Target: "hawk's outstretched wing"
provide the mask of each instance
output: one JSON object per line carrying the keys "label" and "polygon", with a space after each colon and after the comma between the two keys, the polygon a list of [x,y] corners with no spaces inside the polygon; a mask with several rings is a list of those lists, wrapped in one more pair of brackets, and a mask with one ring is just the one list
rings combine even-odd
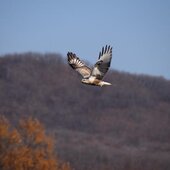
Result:
{"label": "hawk's outstretched wing", "polygon": [[99,56],[98,60],[95,65],[92,71],[92,76],[93,76],[100,80],[102,79],[108,70],[109,69],[112,57],[112,47],[106,45],[105,48],[103,46],[102,50],[99,54]]}
{"label": "hawk's outstretched wing", "polygon": [[75,70],[82,75],[83,78],[88,78],[91,74],[91,69],[84,64],[76,55],[77,54],[71,53],[73,52],[69,52],[67,53],[68,61],[69,65]]}

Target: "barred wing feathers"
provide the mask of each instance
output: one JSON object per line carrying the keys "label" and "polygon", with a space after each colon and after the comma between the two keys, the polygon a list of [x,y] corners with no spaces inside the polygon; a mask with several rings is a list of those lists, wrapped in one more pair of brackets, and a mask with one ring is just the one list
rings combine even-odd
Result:
{"label": "barred wing feathers", "polygon": [[110,66],[111,61],[112,57],[112,47],[106,45],[106,46],[101,49],[103,50],[99,53],[99,57],[98,60],[95,65],[92,71],[92,76],[96,77],[97,79],[101,80],[107,72]]}
{"label": "barred wing feathers", "polygon": [[90,77],[91,73],[91,69],[84,64],[76,55],[77,54],[71,53],[73,52],[69,52],[67,53],[68,61],[69,65],[80,74],[83,78],[87,78]]}

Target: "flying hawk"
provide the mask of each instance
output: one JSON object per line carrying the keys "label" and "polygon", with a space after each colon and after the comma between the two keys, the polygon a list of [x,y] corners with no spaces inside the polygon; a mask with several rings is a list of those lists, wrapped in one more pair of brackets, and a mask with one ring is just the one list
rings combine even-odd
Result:
{"label": "flying hawk", "polygon": [[104,81],[102,81],[102,80],[108,70],[109,69],[112,57],[112,47],[106,45],[106,46],[102,48],[102,50],[99,54],[98,60],[94,66],[93,69],[91,69],[85,65],[85,63],[80,60],[74,53],[70,52],[67,53],[68,61],[69,65],[80,74],[83,78],[81,82],[90,85],[100,86],[102,87],[104,85],[110,85],[112,84]]}

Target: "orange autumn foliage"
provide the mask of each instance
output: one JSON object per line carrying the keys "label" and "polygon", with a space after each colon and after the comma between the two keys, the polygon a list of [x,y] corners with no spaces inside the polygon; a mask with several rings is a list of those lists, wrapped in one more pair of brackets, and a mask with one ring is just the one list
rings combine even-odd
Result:
{"label": "orange autumn foliage", "polygon": [[0,119],[0,169],[5,170],[61,170],[70,170],[70,166],[66,163],[61,163],[54,152],[54,139],[50,136],[46,135],[45,130],[41,123],[38,120],[30,118],[29,119],[21,120],[17,128],[15,128],[8,122],[6,118],[1,116]]}

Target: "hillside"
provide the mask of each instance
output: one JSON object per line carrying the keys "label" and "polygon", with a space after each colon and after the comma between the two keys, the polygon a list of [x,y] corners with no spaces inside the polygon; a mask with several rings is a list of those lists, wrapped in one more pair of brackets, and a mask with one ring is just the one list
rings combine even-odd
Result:
{"label": "hillside", "polygon": [[64,160],[70,162],[72,166],[77,170],[110,170],[114,169],[119,170],[152,170],[166,170],[170,169],[170,92],[170,81],[160,77],[155,77],[144,75],[138,75],[112,70],[107,73],[105,79],[113,84],[112,86],[103,88],[84,85],[80,82],[80,77],[69,67],[61,55],[55,54],[23,53],[3,56],[0,57],[0,113],[12,120],[14,124],[21,117],[30,116],[35,117],[45,124],[48,131],[56,136],[57,143],[56,150],[59,156]]}

